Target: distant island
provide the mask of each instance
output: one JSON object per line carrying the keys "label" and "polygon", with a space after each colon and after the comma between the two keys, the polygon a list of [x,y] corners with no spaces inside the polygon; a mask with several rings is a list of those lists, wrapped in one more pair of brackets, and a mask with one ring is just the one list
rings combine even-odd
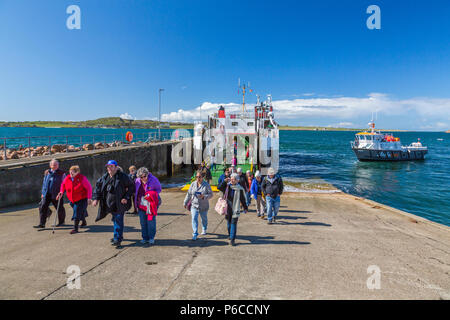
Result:
{"label": "distant island", "polygon": [[[158,128],[158,121],[150,120],[129,120],[118,117],[105,117],[100,119],[81,121],[16,121],[4,122],[0,121],[0,127],[29,127],[52,128],[58,127],[65,128],[110,128],[115,129],[119,128],[134,129],[154,129]],[[368,129],[330,127],[312,126],[299,126],[279,125],[280,130],[316,131],[363,131]],[[161,122],[161,129],[193,129],[194,123],[172,122]],[[408,130],[398,130],[378,129],[382,131],[397,132],[402,132]],[[447,133],[450,133],[448,129]]]}
{"label": "distant island", "polygon": [[[158,121],[148,120],[129,120],[118,117],[107,117],[94,120],[80,121],[34,121],[12,122],[0,122],[0,127],[33,127],[50,128],[54,127],[69,128],[120,128],[143,129],[151,129],[158,128]],[[161,128],[174,129],[189,129],[193,128],[193,124],[189,123],[169,122],[161,122]]]}
{"label": "distant island", "polygon": [[[285,125],[287,126],[280,125],[279,128],[281,130],[291,130],[296,131],[294,130],[301,131],[359,131],[366,131],[367,129],[350,128],[334,127],[309,126],[293,126]],[[403,132],[408,130],[398,130],[376,129],[381,131],[398,132]]]}

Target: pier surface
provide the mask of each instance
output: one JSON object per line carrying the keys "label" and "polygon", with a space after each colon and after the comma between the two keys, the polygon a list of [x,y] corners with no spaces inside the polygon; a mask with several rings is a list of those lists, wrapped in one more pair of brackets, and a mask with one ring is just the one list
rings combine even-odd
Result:
{"label": "pier surface", "polygon": [[[0,214],[0,299],[450,299],[450,228],[370,201],[345,194],[315,194],[283,193],[277,224],[271,225],[256,217],[253,201],[250,213],[241,215],[238,225],[236,247],[228,246],[226,223],[213,209],[218,195],[213,198],[208,216],[209,221],[208,234],[195,241],[191,240],[191,216],[181,207],[185,193],[173,190],[162,190],[163,202],[157,220],[156,244],[148,248],[141,246],[139,217],[126,215],[123,249],[111,247],[112,225],[109,217],[94,224],[97,208],[89,207],[88,227],[78,234],[70,235],[72,210],[66,203],[66,226],[60,227],[52,235],[53,213],[46,230],[38,231],[31,226],[38,224],[37,207],[27,206],[3,209]],[[78,265],[81,271],[81,289],[67,289],[66,282],[70,275],[65,272],[70,265]],[[379,289],[368,289],[367,282],[373,271],[368,273],[369,265],[380,269]]]}

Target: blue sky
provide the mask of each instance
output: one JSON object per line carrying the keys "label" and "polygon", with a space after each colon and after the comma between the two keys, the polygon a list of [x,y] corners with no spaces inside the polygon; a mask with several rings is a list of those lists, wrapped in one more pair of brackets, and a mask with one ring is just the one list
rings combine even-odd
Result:
{"label": "blue sky", "polygon": [[[225,1],[218,3],[212,1],[74,0],[0,0],[0,120],[81,120],[126,114],[138,119],[158,117],[158,88],[164,88],[162,106],[163,119],[193,121],[202,105],[203,115],[220,104],[226,104],[233,108],[241,99],[237,94],[237,78],[250,82],[256,93],[273,95],[276,115],[280,123],[295,125],[365,126],[374,110],[378,111],[379,126],[404,129],[435,130],[450,129],[450,1],[354,1],[349,0],[333,1]],[[81,8],[81,30],[69,30],[66,26],[66,8],[74,3]],[[381,30],[368,30],[366,8],[374,3],[381,8]],[[257,101],[254,95],[248,98],[249,103]]]}

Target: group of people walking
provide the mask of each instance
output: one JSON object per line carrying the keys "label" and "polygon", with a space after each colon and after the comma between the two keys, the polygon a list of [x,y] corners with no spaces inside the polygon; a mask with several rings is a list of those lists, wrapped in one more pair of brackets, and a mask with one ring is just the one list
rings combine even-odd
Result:
{"label": "group of people walking", "polygon": [[86,220],[88,203],[99,207],[96,222],[111,214],[114,227],[113,237],[110,242],[119,248],[123,239],[124,225],[124,214],[134,205],[135,210],[139,215],[144,246],[153,244],[156,232],[156,217],[158,208],[161,203],[160,197],[161,187],[159,180],[150,173],[147,168],[143,167],[129,175],[125,174],[115,160],[110,160],[106,165],[106,173],[97,180],[94,190],[87,178],[81,174],[79,166],[71,166],[67,176],[59,167],[58,161],[54,159],[50,162],[50,169],[45,172],[42,189],[41,202],[39,209],[40,217],[40,223],[34,228],[44,228],[50,214],[49,205],[53,204],[57,208],[59,220],[57,226],[62,226],[65,222],[65,213],[63,199],[65,193],[73,210],[72,222],[74,220],[74,227],[70,234],[78,233],[79,223],[82,222],[81,227],[87,226]]}
{"label": "group of people walking", "polygon": [[[111,244],[120,247],[123,239],[124,225],[124,214],[133,207],[135,213],[139,215],[143,245],[148,246],[154,244],[156,232],[156,217],[161,201],[161,185],[158,179],[150,173],[148,169],[144,167],[137,169],[134,165],[129,168],[130,174],[126,175],[115,160],[110,160],[106,165],[106,173],[97,180],[93,189],[86,176],[82,175],[79,165],[70,167],[68,175],[59,168],[58,160],[54,159],[50,161],[50,169],[45,172],[39,209],[40,222],[34,228],[44,228],[51,213],[49,206],[53,204],[57,211],[58,223],[54,226],[62,226],[65,222],[65,213],[63,196],[66,195],[73,210],[72,219],[74,226],[70,233],[75,234],[79,232],[79,228],[87,226],[86,218],[88,205],[98,206],[98,212],[96,222],[110,214],[114,226]],[[263,177],[258,170],[254,175],[249,171],[244,175],[241,168],[232,167],[226,169],[219,179],[217,189],[221,191],[221,197],[227,203],[225,215],[229,239],[229,244],[234,246],[237,232],[237,225],[241,212],[248,213],[252,196],[255,200],[257,216],[264,219],[266,214],[269,225],[274,223],[280,206],[280,196],[283,191],[283,183],[281,177],[270,167],[267,176]],[[210,185],[211,175],[208,168],[203,168],[196,171],[195,180],[190,186],[184,199],[184,206],[191,214],[192,230],[192,240],[197,240],[199,227],[198,222],[200,216],[202,228],[201,236],[207,234],[208,222],[209,200],[214,196]]]}
{"label": "group of people walking", "polygon": [[[221,198],[225,200],[227,205],[225,216],[229,238],[229,244],[234,246],[237,232],[237,225],[241,212],[247,213],[251,202],[251,197],[255,199],[257,216],[263,219],[267,213],[267,219],[269,224],[273,224],[276,220],[280,205],[280,196],[283,191],[283,182],[281,177],[275,174],[274,168],[269,168],[267,177],[262,177],[259,171],[256,171],[255,176],[248,170],[244,176],[241,168],[237,168],[233,166],[225,169],[223,174],[219,177],[217,189],[221,192]],[[198,217],[201,216],[202,226],[202,235],[206,235],[208,223],[209,200],[213,196],[210,184],[205,179],[207,172],[204,168],[200,168],[196,173],[195,180],[190,186],[184,200],[184,207],[191,212],[193,233],[192,239],[197,241],[198,233]]]}

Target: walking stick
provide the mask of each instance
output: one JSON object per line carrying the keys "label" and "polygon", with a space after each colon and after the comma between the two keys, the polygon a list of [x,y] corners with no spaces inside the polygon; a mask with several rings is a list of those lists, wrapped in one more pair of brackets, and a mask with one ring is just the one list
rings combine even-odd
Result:
{"label": "walking stick", "polygon": [[57,212],[55,214],[54,224],[53,227],[52,234],[54,234],[56,223],[56,219],[59,213],[59,209],[61,201],[62,196],[58,201],[57,208]]}

